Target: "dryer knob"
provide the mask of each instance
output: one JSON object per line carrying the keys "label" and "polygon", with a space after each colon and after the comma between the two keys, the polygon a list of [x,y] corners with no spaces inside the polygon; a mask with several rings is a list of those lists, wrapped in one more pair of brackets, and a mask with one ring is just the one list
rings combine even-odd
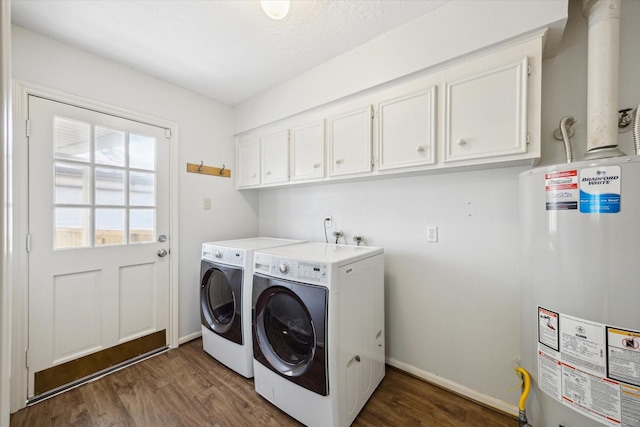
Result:
{"label": "dryer knob", "polygon": [[283,262],[283,263],[280,264],[279,269],[281,273],[286,274],[289,272],[289,266],[288,264]]}
{"label": "dryer knob", "polygon": [[220,251],[216,251],[214,254],[214,257],[218,259],[220,259],[222,257],[222,253]]}

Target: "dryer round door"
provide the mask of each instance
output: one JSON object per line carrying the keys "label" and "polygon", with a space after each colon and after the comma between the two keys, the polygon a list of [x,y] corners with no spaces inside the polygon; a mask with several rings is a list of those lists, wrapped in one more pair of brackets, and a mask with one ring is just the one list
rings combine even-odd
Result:
{"label": "dryer round door", "polygon": [[324,395],[328,393],[326,371],[325,338],[326,298],[324,289],[301,285],[290,288],[279,286],[271,287],[261,294],[255,303],[255,337],[261,354],[258,360],[271,369],[312,391]]}
{"label": "dryer round door", "polygon": [[211,330],[237,343],[242,345],[242,338],[240,322],[241,318],[241,298],[242,270],[223,268],[217,268],[210,265],[202,275],[201,288],[201,312],[203,324]]}

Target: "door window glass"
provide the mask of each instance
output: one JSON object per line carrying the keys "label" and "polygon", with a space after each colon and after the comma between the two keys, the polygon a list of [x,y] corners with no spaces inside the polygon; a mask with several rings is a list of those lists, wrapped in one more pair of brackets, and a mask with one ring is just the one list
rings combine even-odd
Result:
{"label": "door window glass", "polygon": [[91,178],[91,169],[84,165],[60,162],[55,162],[55,179],[55,195],[54,199],[56,203],[65,204],[84,204],[88,205],[90,202],[92,183]]}
{"label": "door window glass", "polygon": [[91,127],[89,123],[82,122],[62,117],[54,117],[54,151],[56,159],[65,159],[82,161],[87,162],[90,160],[90,135]]}
{"label": "door window glass", "polygon": [[129,154],[130,156],[130,167],[139,169],[150,170],[155,170],[155,138],[134,134],[130,134]]}
{"label": "door window glass", "polygon": [[91,221],[91,210],[88,208],[61,208],[57,207],[54,209],[55,225],[55,229],[54,244],[56,248],[65,248],[90,247],[90,236],[88,232]]}
{"label": "door window glass", "polygon": [[129,209],[130,216],[129,219],[129,243],[142,243],[155,241],[154,225],[155,223],[155,209]]}
{"label": "door window glass", "polygon": [[54,178],[53,182],[55,225],[54,249],[156,242],[156,138],[144,136],[57,116],[54,120]]}
{"label": "door window glass", "polygon": [[155,177],[153,173],[131,172],[130,175],[130,205],[147,206],[153,206],[155,202],[155,196],[154,192],[155,188]]}
{"label": "door window glass", "polygon": [[124,232],[125,228],[125,211],[122,209],[95,209],[96,220],[95,245],[98,246],[123,244],[125,241],[125,236]]}
{"label": "door window glass", "polygon": [[95,155],[95,161],[99,164],[119,166],[125,166],[125,140],[126,136],[125,132],[96,126],[95,130],[96,134]]}
{"label": "door window glass", "polygon": [[125,176],[124,171],[116,169],[96,168],[95,187],[95,201],[97,205],[125,205]]}

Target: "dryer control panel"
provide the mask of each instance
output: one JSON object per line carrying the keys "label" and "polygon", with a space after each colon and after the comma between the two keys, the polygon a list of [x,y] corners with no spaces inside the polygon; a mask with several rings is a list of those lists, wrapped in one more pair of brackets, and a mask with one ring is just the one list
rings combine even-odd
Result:
{"label": "dryer control panel", "polygon": [[326,284],[329,276],[329,269],[327,264],[323,263],[314,262],[291,259],[274,257],[258,253],[254,257],[255,265],[255,271],[263,273],[275,277],[316,284]]}
{"label": "dryer control panel", "polygon": [[237,249],[217,246],[209,244],[203,244],[202,251],[202,259],[221,263],[229,265],[240,266],[244,266],[246,255],[246,251],[243,249]]}

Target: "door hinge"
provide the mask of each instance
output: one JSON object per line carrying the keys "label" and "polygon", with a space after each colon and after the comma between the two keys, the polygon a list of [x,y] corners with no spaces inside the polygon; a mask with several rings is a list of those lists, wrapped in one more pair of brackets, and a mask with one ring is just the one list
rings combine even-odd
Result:
{"label": "door hinge", "polygon": [[28,348],[25,353],[25,367],[28,368],[29,368],[30,364],[30,352]]}
{"label": "door hinge", "polygon": [[26,136],[29,137],[30,137],[30,120],[27,119],[25,124],[25,128]]}
{"label": "door hinge", "polygon": [[165,137],[168,139],[170,139],[172,135],[171,129],[167,129],[169,128],[165,129]]}
{"label": "door hinge", "polygon": [[26,248],[27,252],[30,252],[31,250],[31,238],[30,234],[27,234],[26,239]]}
{"label": "door hinge", "polygon": [[531,134],[527,133],[526,138],[526,143],[529,144],[530,144],[530,135]]}
{"label": "door hinge", "polygon": [[531,64],[527,65],[527,75],[530,76],[531,74],[531,65],[529,65]]}

